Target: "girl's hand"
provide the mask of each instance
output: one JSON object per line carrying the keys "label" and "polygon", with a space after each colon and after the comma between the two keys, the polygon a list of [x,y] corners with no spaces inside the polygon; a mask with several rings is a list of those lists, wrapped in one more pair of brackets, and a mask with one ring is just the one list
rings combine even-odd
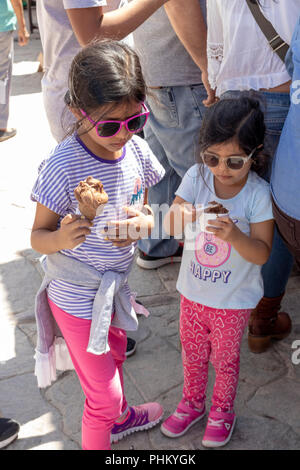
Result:
{"label": "girl's hand", "polygon": [[[114,246],[121,247],[125,247],[142,238],[147,238],[150,234],[151,229],[154,227],[154,218],[152,214],[148,213],[147,215],[143,212],[131,206],[125,207],[122,209],[127,212],[129,218],[125,220],[108,222],[107,227],[102,233],[106,235],[105,239],[111,242]],[[150,212],[149,208],[146,212]]]}
{"label": "girl's hand", "polygon": [[60,228],[57,231],[58,242],[60,249],[72,249],[85,241],[87,235],[89,235],[91,231],[90,228],[93,224],[89,220],[78,215],[73,214],[69,214],[61,220]]}
{"label": "girl's hand", "polygon": [[[208,224],[206,228],[207,231],[212,233],[216,236],[222,240],[232,244],[236,241],[237,238],[240,231],[231,219],[227,216],[222,216],[212,220],[208,220]],[[212,224],[213,226],[209,225]]]}
{"label": "girl's hand", "polygon": [[270,255],[272,244],[274,224],[274,220],[272,219],[257,223],[250,223],[250,236],[242,232],[232,220],[227,216],[223,216],[213,220],[209,220],[208,223],[212,223],[216,228],[207,226],[205,229],[224,241],[229,242],[242,257],[247,261],[254,264],[261,265],[266,263]]}

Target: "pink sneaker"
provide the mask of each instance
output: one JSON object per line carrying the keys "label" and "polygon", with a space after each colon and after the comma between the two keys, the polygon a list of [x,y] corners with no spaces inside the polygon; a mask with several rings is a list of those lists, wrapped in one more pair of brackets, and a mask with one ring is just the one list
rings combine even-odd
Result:
{"label": "pink sneaker", "polygon": [[219,447],[223,446],[228,443],[231,437],[236,421],[236,417],[234,413],[223,412],[212,409],[209,414],[208,421],[202,442],[202,445],[206,447]]}
{"label": "pink sneaker", "polygon": [[163,413],[163,409],[160,404],[156,403],[147,403],[137,406],[129,407],[127,414],[124,420],[120,423],[115,423],[111,432],[111,443],[117,442],[127,435],[137,431],[142,431],[147,430],[158,424],[162,417]]}
{"label": "pink sneaker", "polygon": [[203,409],[200,411],[198,411],[188,405],[188,402],[182,399],[178,405],[174,413],[165,420],[162,424],[160,429],[163,434],[168,437],[172,438],[176,438],[181,436],[185,434],[191,426],[192,426],[197,422],[204,417],[205,413],[205,405],[203,405]]}

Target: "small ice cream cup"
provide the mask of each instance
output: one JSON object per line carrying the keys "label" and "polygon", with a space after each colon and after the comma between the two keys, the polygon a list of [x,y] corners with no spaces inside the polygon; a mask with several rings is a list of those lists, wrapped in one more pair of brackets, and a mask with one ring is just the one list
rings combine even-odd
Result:
{"label": "small ice cream cup", "polygon": [[211,220],[221,219],[223,217],[227,217],[229,216],[229,212],[225,214],[223,214],[207,213],[203,212],[200,217],[200,227],[202,232],[206,232],[209,233],[207,229],[207,227],[215,227],[212,222],[209,225],[208,221]]}

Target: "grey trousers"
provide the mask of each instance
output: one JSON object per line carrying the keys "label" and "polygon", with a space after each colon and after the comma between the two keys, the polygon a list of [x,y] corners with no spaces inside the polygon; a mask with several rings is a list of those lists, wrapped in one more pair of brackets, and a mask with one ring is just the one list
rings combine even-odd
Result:
{"label": "grey trousers", "polygon": [[0,32],[0,129],[6,129],[7,127],[9,112],[9,101],[11,86],[12,71],[13,59],[13,37],[14,31],[7,31],[3,32]]}

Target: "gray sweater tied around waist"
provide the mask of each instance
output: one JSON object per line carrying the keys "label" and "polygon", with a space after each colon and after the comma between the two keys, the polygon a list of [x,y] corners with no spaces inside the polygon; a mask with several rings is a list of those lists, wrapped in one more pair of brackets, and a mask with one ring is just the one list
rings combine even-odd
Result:
{"label": "gray sweater tied around waist", "polygon": [[[62,356],[62,351],[67,353],[67,349],[61,339],[63,336],[53,316],[48,302],[47,287],[52,280],[57,279],[81,286],[92,288],[97,290],[93,304],[91,328],[87,352],[98,355],[109,352],[108,337],[110,325],[122,329],[132,331],[137,330],[138,326],[134,299],[131,295],[128,283],[128,278],[131,268],[131,264],[125,273],[121,273],[109,270],[102,274],[94,268],[80,261],[58,252],[42,258],[41,262],[45,275],[40,288],[36,296],[35,309],[37,328],[36,366],[35,370],[38,380],[39,387],[49,386],[56,377],[56,367],[62,370],[72,368],[70,361],[62,359],[62,367],[57,367],[55,360],[55,354],[54,345],[61,346],[58,355]],[[149,312],[144,308],[139,312],[148,316]],[[115,313],[112,319],[113,308]]]}

